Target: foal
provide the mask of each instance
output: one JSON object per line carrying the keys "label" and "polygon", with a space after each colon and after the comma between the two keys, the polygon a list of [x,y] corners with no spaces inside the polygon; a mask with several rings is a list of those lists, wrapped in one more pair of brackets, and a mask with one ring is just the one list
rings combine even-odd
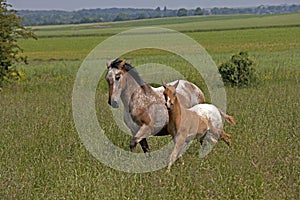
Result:
{"label": "foal", "polygon": [[[163,93],[166,101],[166,106],[168,110],[169,116],[169,121],[167,127],[168,131],[171,135],[175,143],[175,146],[170,156],[167,171],[170,171],[172,165],[178,156],[182,161],[182,155],[188,146],[189,143],[195,138],[199,138],[202,145],[203,151],[205,145],[202,144],[206,136],[210,143],[210,144],[214,145],[220,137],[224,141],[229,145],[231,145],[231,136],[227,134],[223,131],[223,124],[221,115],[223,115],[228,122],[233,125],[235,124],[234,118],[222,112],[217,108],[213,105],[209,104],[199,104],[189,109],[183,108],[181,105],[179,100],[176,95],[176,89],[178,82],[173,86],[167,86],[163,83],[165,89]],[[210,136],[206,135],[210,132]]]}

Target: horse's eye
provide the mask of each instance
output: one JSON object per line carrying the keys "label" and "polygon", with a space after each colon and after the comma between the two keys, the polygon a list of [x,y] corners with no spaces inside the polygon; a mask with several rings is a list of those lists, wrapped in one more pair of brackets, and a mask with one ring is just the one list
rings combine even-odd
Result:
{"label": "horse's eye", "polygon": [[118,81],[120,78],[120,76],[116,76],[115,79]]}

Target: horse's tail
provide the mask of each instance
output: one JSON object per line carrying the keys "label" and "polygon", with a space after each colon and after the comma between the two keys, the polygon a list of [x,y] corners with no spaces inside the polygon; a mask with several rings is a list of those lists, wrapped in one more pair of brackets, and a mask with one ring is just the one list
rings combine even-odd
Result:
{"label": "horse's tail", "polygon": [[222,111],[223,110],[218,109],[220,113],[225,119],[227,122],[233,126],[236,124],[235,120],[233,116],[228,115]]}

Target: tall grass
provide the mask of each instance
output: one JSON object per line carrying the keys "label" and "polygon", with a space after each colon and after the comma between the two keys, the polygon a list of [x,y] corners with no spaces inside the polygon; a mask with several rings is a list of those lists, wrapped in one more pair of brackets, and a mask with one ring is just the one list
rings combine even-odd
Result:
{"label": "tall grass", "polygon": [[[198,158],[199,144],[194,143],[184,156],[185,166],[176,163],[170,174],[166,174],[164,169],[146,174],[129,174],[113,170],[95,159],[85,148],[78,137],[72,118],[71,101],[73,82],[79,63],[75,62],[70,65],[56,63],[43,67],[37,65],[26,68],[28,76],[33,77],[28,81],[12,86],[1,93],[1,136],[0,145],[1,163],[0,196],[5,199],[78,198],[92,199],[96,198],[107,199],[115,198],[128,199],[155,199],[159,197],[166,199],[243,199],[247,198],[256,199],[299,199],[299,169],[300,163],[298,138],[300,127],[297,121],[300,117],[298,111],[300,99],[298,94],[299,84],[296,79],[291,79],[289,75],[280,81],[274,80],[268,80],[253,88],[227,88],[228,106],[228,112],[237,119],[237,127],[226,126],[225,131],[233,135],[233,146],[229,148],[220,142],[209,156],[203,159]],[[108,137],[117,145],[124,149],[128,150],[130,136],[122,134],[118,128],[98,112],[100,123],[105,124],[109,130]],[[170,137],[155,138],[148,139],[151,149],[159,148],[164,142],[170,142]],[[98,109],[108,108],[107,103],[107,96],[97,97]],[[284,77],[283,71],[271,71],[272,75],[276,77]],[[108,91],[104,80],[99,89]]]}

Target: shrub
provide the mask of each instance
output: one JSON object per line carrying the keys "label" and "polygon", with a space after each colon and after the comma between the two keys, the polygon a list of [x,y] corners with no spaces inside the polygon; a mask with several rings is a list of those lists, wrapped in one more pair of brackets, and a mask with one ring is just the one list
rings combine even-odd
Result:
{"label": "shrub", "polygon": [[35,34],[33,33],[31,29],[24,27],[20,22],[22,18],[16,15],[17,11],[13,9],[9,9],[13,6],[6,2],[6,0],[0,0],[0,89],[2,86],[4,81],[9,80],[18,80],[22,78],[23,73],[19,70],[17,70],[15,64],[18,63],[27,63],[27,59],[23,53],[23,49],[18,45],[17,40],[21,38],[27,39],[28,38],[36,38]]}
{"label": "shrub", "polygon": [[223,80],[225,84],[228,84],[232,86],[246,86],[251,85],[257,82],[257,76],[256,71],[253,67],[254,63],[249,57],[247,52],[239,52],[239,53],[232,56],[230,60],[226,62],[221,64],[218,68]]}

